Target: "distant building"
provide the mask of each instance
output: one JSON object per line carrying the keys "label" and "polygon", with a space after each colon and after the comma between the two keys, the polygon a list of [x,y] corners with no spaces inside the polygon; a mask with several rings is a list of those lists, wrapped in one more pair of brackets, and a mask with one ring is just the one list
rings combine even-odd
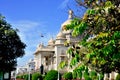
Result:
{"label": "distant building", "polygon": [[20,75],[23,74],[35,71],[35,63],[34,59],[30,59],[26,64],[25,66],[17,67],[16,74],[19,74],[17,75],[21,74]]}

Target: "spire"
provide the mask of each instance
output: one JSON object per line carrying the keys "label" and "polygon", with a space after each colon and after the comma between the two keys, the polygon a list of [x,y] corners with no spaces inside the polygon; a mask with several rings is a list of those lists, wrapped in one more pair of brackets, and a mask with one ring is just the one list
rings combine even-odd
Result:
{"label": "spire", "polygon": [[73,19],[73,11],[71,10],[69,10],[69,14],[68,19]]}
{"label": "spire", "polygon": [[41,48],[45,45],[41,42],[38,47],[39,47]]}

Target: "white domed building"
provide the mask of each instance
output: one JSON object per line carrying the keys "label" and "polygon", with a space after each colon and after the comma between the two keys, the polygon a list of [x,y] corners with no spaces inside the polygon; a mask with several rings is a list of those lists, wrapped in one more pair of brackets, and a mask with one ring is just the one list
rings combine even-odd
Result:
{"label": "white domed building", "polygon": [[[44,67],[44,72],[48,71],[49,70],[53,69],[57,70],[58,68],[59,63],[63,60],[68,59],[68,54],[67,56],[66,52],[68,48],[69,47],[67,47],[64,45],[65,41],[69,41],[71,43],[79,42],[77,41],[81,38],[79,37],[72,37],[71,32],[72,34],[72,30],[68,30],[66,31],[63,29],[67,26],[66,25],[70,24],[73,18],[73,12],[74,11],[70,10],[69,11],[68,19],[62,24],[61,25],[60,32],[57,34],[56,39],[51,38],[48,42],[48,44],[49,45],[45,46],[42,44],[39,45],[36,50],[34,54],[35,65],[35,69],[38,70],[39,70],[40,66],[43,65]],[[60,71],[63,72],[67,70],[68,72],[68,69],[65,69]]]}
{"label": "white domed building", "polygon": [[[70,61],[67,54],[66,53],[67,50],[69,46],[65,46],[64,44],[66,40],[67,41],[71,43],[71,44],[75,44],[76,43],[81,39],[83,35],[76,37],[72,37],[71,32],[72,34],[72,30],[68,30],[66,31],[64,30],[66,26],[66,25],[70,24],[73,19],[73,12],[74,11],[70,10],[69,11],[68,19],[62,24],[61,25],[60,32],[57,34],[56,39],[51,38],[48,42],[48,44],[49,45],[45,46],[42,44],[39,45],[36,50],[34,54],[35,68],[37,70],[39,70],[41,65],[45,66],[44,67],[44,72],[46,72],[52,69],[57,70],[62,73],[67,72],[65,71],[69,71],[72,70],[68,67],[65,68],[61,70],[58,70],[58,66],[59,64],[62,60],[66,60],[67,58],[68,62]],[[110,75],[111,80],[113,78],[115,78],[116,74],[117,73],[112,72]],[[108,74],[105,74],[104,76],[105,80],[106,80],[106,79],[108,76]]]}

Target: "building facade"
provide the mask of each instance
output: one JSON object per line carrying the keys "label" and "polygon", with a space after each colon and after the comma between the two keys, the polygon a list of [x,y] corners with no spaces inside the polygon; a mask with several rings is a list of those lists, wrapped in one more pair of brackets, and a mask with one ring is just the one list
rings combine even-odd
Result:
{"label": "building facade", "polygon": [[[69,46],[65,46],[64,44],[66,41],[70,43],[71,43],[71,45],[76,43],[79,42],[83,35],[77,37],[73,37],[72,34],[71,36],[72,30],[68,30],[66,31],[63,29],[67,26],[66,25],[70,24],[73,19],[74,15],[73,17],[73,12],[74,11],[70,10],[69,11],[68,19],[65,22],[61,24],[61,27],[59,33],[57,34],[55,39],[51,38],[48,42],[47,46],[46,46],[42,43],[41,43],[38,45],[36,50],[34,54],[34,59],[28,60],[30,61],[26,64],[27,65],[23,67],[19,67],[17,71],[18,71],[18,75],[20,72],[20,74],[24,74],[25,72],[29,73],[30,72],[37,72],[35,71],[40,72],[41,70],[41,66],[43,66],[43,73],[44,73],[50,70],[57,70],[61,73],[68,72],[66,71],[71,71],[73,70],[68,67],[70,66],[63,68],[65,69],[59,69],[58,66],[59,65],[61,61],[68,60],[69,63],[70,60],[69,55],[66,54],[67,49],[68,51]],[[107,79],[114,80],[117,74],[118,73],[113,72],[109,74],[104,74],[104,80],[109,80]]]}
{"label": "building facade", "polygon": [[[41,43],[39,45],[36,50],[34,54],[35,68],[35,70],[39,70],[41,65],[45,66],[44,67],[44,72],[45,72],[52,69],[57,70],[58,68],[59,63],[63,60],[69,59],[68,58],[68,54],[67,56],[66,52],[68,48],[69,47],[67,47],[63,44],[67,41],[73,43],[77,42],[78,41],[80,37],[72,37],[71,32],[72,34],[72,30],[67,30],[66,32],[63,28],[67,25],[70,24],[73,18],[73,12],[74,11],[70,10],[69,11],[68,19],[62,24],[61,23],[61,27],[59,33],[56,35],[56,39],[51,38],[48,42],[48,44],[49,45],[45,46]],[[63,70],[60,71],[63,72],[69,69],[67,68]]]}
{"label": "building facade", "polygon": [[[74,11],[70,10],[69,11],[68,19],[65,22],[61,24],[61,27],[59,32],[56,36],[56,39],[51,38],[48,42],[48,44],[46,47],[44,44],[40,43],[36,50],[34,54],[35,68],[35,70],[40,70],[40,66],[43,65],[44,67],[44,72],[46,72],[52,69],[57,70],[62,73],[73,70],[68,67],[64,68],[65,69],[59,70],[58,67],[59,63],[63,60],[68,60],[69,63],[70,60],[69,55],[66,54],[66,52],[69,46],[66,46],[64,45],[65,41],[71,42],[69,43],[73,44],[77,43],[81,38],[82,40],[82,37],[83,35],[77,37],[73,37],[72,34],[71,36],[72,30],[68,30],[66,31],[63,29],[67,26],[66,25],[70,24],[73,19],[73,12]],[[107,79],[114,80],[117,74],[118,73],[113,72],[109,74],[109,78],[108,79],[108,74],[104,74],[104,80],[109,80]]]}

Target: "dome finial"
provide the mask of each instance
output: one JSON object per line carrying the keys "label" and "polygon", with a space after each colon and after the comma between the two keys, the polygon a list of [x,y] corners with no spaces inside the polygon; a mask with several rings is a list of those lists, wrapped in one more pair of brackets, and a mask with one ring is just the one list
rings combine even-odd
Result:
{"label": "dome finial", "polygon": [[73,11],[71,10],[69,10],[69,14],[68,19],[72,19],[73,17]]}

